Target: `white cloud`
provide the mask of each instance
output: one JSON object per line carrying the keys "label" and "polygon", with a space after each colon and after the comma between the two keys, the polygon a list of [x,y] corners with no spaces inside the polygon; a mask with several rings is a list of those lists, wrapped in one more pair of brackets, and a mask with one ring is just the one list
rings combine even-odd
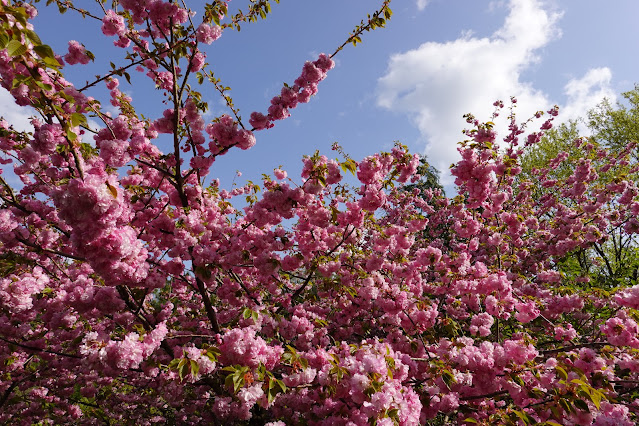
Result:
{"label": "white cloud", "polygon": [[[427,42],[413,50],[393,55],[386,74],[378,82],[377,105],[410,115],[427,143],[426,153],[431,163],[441,171],[444,184],[450,185],[449,166],[458,159],[457,142],[463,139],[461,132],[466,124],[462,118],[465,113],[472,112],[479,120],[488,120],[493,111],[492,103],[498,99],[508,101],[512,95],[518,99],[517,115],[521,118],[527,118],[537,110],[551,106],[548,96],[528,82],[522,81],[522,72],[539,60],[538,51],[561,34],[557,24],[562,15],[547,10],[539,0],[510,0],[507,5],[509,12],[501,28],[489,37],[478,38],[465,31],[459,39],[444,43]],[[588,86],[589,81],[603,81],[594,77],[578,80],[573,86],[574,99],[592,92],[595,83]],[[496,7],[502,6],[497,3],[492,4]]]}
{"label": "white cloud", "polygon": [[37,115],[32,108],[19,106],[15,102],[12,95],[4,88],[0,87],[0,104],[2,107],[0,110],[0,116],[4,117],[4,119],[18,131],[33,131],[33,127],[30,122],[30,117]]}
{"label": "white cloud", "polygon": [[[30,122],[30,117],[35,115],[35,111],[31,108],[18,106],[15,102],[12,95],[5,89],[0,86],[0,115],[11,125],[18,131],[33,131],[33,127]],[[19,189],[23,187],[23,184],[17,176],[13,172],[13,166],[10,164],[6,165],[0,165],[2,176],[14,189]]]}
{"label": "white cloud", "polygon": [[430,0],[417,0],[417,7],[420,11],[424,9],[427,5],[429,1]]}
{"label": "white cloud", "polygon": [[[561,109],[561,118],[566,120],[571,119],[576,119],[580,117],[585,117],[587,112],[601,102],[605,97],[609,100],[611,104],[615,104],[617,97],[611,86],[612,73],[610,69],[606,67],[598,68],[591,69],[581,78],[573,78],[564,86],[564,92],[567,98],[566,106]],[[582,134],[588,131],[582,122],[579,128]]]}

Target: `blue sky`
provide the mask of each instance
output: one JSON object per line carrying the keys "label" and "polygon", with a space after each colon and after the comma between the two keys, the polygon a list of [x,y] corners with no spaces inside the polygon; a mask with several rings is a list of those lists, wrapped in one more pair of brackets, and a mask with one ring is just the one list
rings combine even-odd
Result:
{"label": "blue sky", "polygon": [[[558,103],[563,120],[581,116],[605,96],[612,100],[639,82],[639,60],[637,55],[639,3],[635,0],[617,0],[605,3],[593,0],[513,0],[491,1],[469,0],[394,0],[391,5],[394,14],[387,27],[364,35],[362,45],[346,47],[336,58],[337,66],[320,85],[318,96],[295,109],[289,119],[277,122],[275,128],[257,133],[258,143],[252,150],[232,152],[215,163],[212,175],[220,177],[224,185],[258,179],[281,164],[294,177],[299,175],[301,157],[318,149],[331,158],[338,155],[329,149],[336,140],[355,160],[391,147],[397,139],[415,152],[426,153],[431,163],[441,170],[444,182],[451,191],[447,169],[457,159],[456,146],[465,123],[461,115],[470,112],[487,121],[495,99],[519,98],[517,113],[523,118]],[[271,97],[278,94],[283,82],[293,83],[305,60],[313,60],[321,52],[330,53],[345,40],[355,25],[380,5],[373,0],[282,0],[265,21],[245,26],[240,33],[228,31],[206,51],[214,73],[233,89],[231,94],[246,120],[252,111],[266,112]],[[70,12],[59,18],[55,9],[44,7],[34,22],[37,33],[59,53],[65,53],[68,40],[77,39],[98,57],[93,65],[64,67],[67,78],[80,87],[91,76],[104,71],[109,61],[123,65],[122,51],[111,46],[111,41],[101,36],[98,22],[79,19]],[[158,116],[164,108],[157,96],[149,94],[153,84],[142,78],[135,78],[133,87],[123,82],[121,87],[148,116]],[[0,94],[1,114],[17,125],[26,125],[25,111],[11,105],[5,92]],[[201,91],[213,109],[210,118],[225,112],[224,104],[212,88],[202,86]],[[108,104],[101,88],[90,94]],[[201,1],[187,1],[187,5],[197,11]],[[245,2],[234,0],[229,5],[245,7]],[[233,178],[237,169],[243,173],[242,178]]]}

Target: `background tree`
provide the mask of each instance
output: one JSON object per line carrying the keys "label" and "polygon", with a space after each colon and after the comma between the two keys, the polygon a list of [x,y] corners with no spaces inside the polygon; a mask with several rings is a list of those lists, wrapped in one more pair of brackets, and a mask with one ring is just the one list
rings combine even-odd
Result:
{"label": "background tree", "polygon": [[[595,108],[589,111],[585,120],[588,128],[592,134],[591,139],[608,149],[619,151],[623,150],[627,143],[633,141],[639,141],[639,85],[635,85],[634,89],[626,92],[622,93],[623,100],[614,106],[606,99]],[[638,153],[634,153],[634,158],[636,162]]]}
{"label": "background tree", "polygon": [[[585,160],[595,163],[604,152],[615,153],[622,157],[628,143],[639,141],[639,86],[632,90],[622,94],[627,103],[618,103],[614,108],[608,100],[603,100],[599,105],[588,112],[586,117],[563,123],[545,132],[539,142],[526,148],[521,158],[522,172],[519,179],[537,179],[534,169],[538,169],[555,160],[557,165],[549,175],[552,179],[561,179],[572,175],[579,164]],[[587,277],[588,281],[581,285],[609,290],[620,286],[637,284],[637,275],[639,271],[639,249],[636,236],[623,232],[621,226],[607,230],[607,240],[586,250],[580,249],[565,258],[561,263],[560,268],[566,275],[566,281],[574,283]],[[632,159],[625,172],[613,167],[597,175],[596,179],[608,185],[621,185],[631,192],[636,191],[637,174],[628,172],[637,160],[636,151],[632,151]],[[554,187],[544,187],[537,185],[531,189],[539,199],[555,191]],[[583,144],[590,144],[595,147],[596,155],[584,159]],[[589,136],[580,136],[578,128],[580,123],[585,124]],[[562,161],[556,161],[560,158],[566,158]]]}
{"label": "background tree", "polygon": [[406,185],[404,187],[407,191],[411,191],[415,188],[419,189],[421,193],[425,193],[428,190],[434,191],[436,190],[440,191],[442,196],[445,196],[445,192],[443,187],[440,182],[440,172],[435,167],[428,163],[426,154],[419,155],[419,165],[417,169],[417,174],[419,175],[419,179],[417,182]]}

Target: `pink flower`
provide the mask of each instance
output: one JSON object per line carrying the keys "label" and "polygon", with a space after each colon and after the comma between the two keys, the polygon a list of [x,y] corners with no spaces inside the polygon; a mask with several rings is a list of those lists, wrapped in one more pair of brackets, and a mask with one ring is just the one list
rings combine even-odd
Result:
{"label": "pink flower", "polygon": [[302,73],[300,77],[300,82],[304,82],[299,86],[304,86],[309,83],[318,83],[326,77],[326,73],[318,68],[314,64],[310,62],[305,62]]}
{"label": "pink flower", "polygon": [[278,346],[269,346],[261,337],[257,336],[254,329],[248,328],[236,328],[226,332],[223,338],[223,342],[219,347],[221,354],[220,361],[224,364],[243,364],[255,368],[262,364],[270,369],[279,363],[280,357],[283,352],[282,348]]}
{"label": "pink flower", "polygon": [[203,23],[196,29],[196,37],[197,41],[205,44],[209,44],[209,45],[221,37],[222,31],[219,26],[214,26],[212,27],[207,24]]}
{"label": "pink flower", "polygon": [[438,263],[442,259],[442,254],[441,250],[435,247],[429,246],[424,249],[419,249],[416,254],[416,259],[419,264],[425,266],[433,265]]}
{"label": "pink flower", "polygon": [[78,63],[83,64],[87,64],[90,60],[90,59],[84,46],[78,42],[74,40],[68,42],[69,45],[68,52],[64,57],[65,61],[70,65],[73,65]]}
{"label": "pink flower", "polygon": [[203,66],[205,62],[206,56],[201,52],[197,52],[193,57],[190,64],[190,68],[189,68],[191,72],[196,72],[200,70]]}
{"label": "pink flower", "polygon": [[376,158],[372,157],[366,157],[363,161],[359,163],[358,171],[357,172],[357,176],[361,183],[366,184],[371,184],[377,180],[382,175],[381,166],[379,162]]}
{"label": "pink flower", "polygon": [[238,133],[237,124],[229,115],[224,115],[220,117],[219,121],[210,125],[206,129],[207,133],[213,138],[215,139],[220,146],[225,147],[234,144],[234,139]]}
{"label": "pink flower", "polygon": [[490,330],[494,322],[494,318],[490,314],[486,313],[482,313],[474,316],[471,322],[470,331],[472,335],[478,334],[482,337],[488,336],[491,332]]}
{"label": "pink flower", "polygon": [[256,144],[256,138],[250,130],[240,129],[236,135],[234,136],[233,140],[236,146],[243,150],[246,150],[252,147]]}
{"label": "pink flower", "polygon": [[639,348],[639,327],[633,319],[628,317],[624,311],[620,311],[617,316],[607,320],[605,324],[601,326],[601,330],[607,337],[610,343],[616,346],[629,346],[635,348]]}
{"label": "pink flower", "polygon": [[518,302],[514,305],[518,312],[515,314],[515,318],[519,321],[523,323],[527,323],[533,320],[539,316],[540,312],[533,300],[528,302]]}
{"label": "pink flower", "polygon": [[127,149],[129,145],[128,141],[114,139],[110,140],[102,141],[99,146],[100,148],[100,156],[104,159],[107,164],[117,167],[122,167],[131,160],[131,156],[128,154]]}
{"label": "pink flower", "polygon": [[284,105],[280,104],[274,103],[268,109],[269,118],[273,120],[281,120],[286,118],[290,116],[290,114],[288,110]]}
{"label": "pink flower", "polygon": [[317,60],[312,63],[317,67],[317,68],[325,73],[334,68],[335,64],[335,62],[327,55],[323,53],[322,52]]}
{"label": "pink flower", "polygon": [[280,180],[286,179],[287,175],[286,171],[279,169],[275,169],[274,172],[275,177]]}
{"label": "pink flower", "polygon": [[566,328],[560,326],[554,327],[555,337],[556,340],[564,341],[568,341],[572,340],[577,337],[577,333],[575,329],[574,329],[570,323]]}
{"label": "pink flower", "polygon": [[126,29],[123,17],[119,15],[113,10],[108,10],[102,20],[103,23],[101,28],[104,35],[109,36],[113,36],[115,35],[120,36],[125,35]]}
{"label": "pink flower", "polygon": [[617,293],[614,298],[616,303],[623,306],[629,307],[635,309],[639,309],[639,285],[635,285],[635,286],[624,289],[618,292]]}
{"label": "pink flower", "polygon": [[138,333],[128,333],[122,341],[110,341],[105,348],[102,356],[105,363],[115,368],[124,369],[137,368],[143,360],[144,345],[140,341]]}
{"label": "pink flower", "polygon": [[261,130],[267,128],[274,127],[268,115],[264,115],[258,112],[252,112],[250,118],[249,123],[257,130]]}
{"label": "pink flower", "polygon": [[34,135],[34,139],[31,145],[36,151],[42,154],[48,154],[52,153],[56,150],[57,146],[65,143],[65,139],[63,134],[62,127],[56,123],[54,124],[45,124],[38,128],[37,129]]}

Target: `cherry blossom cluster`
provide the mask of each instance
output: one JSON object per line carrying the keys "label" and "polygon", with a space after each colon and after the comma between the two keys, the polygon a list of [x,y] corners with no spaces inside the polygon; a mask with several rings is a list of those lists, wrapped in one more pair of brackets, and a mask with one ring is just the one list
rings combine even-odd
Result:
{"label": "cherry blossom cluster", "polygon": [[334,68],[335,64],[333,60],[325,54],[320,54],[319,58],[312,62],[308,61],[304,64],[301,75],[295,80],[293,86],[285,85],[281,90],[280,95],[272,98],[267,115],[259,112],[252,112],[249,121],[256,131],[273,127],[273,121],[285,119],[290,116],[289,110],[294,108],[300,103],[308,103],[311,97],[316,94],[318,90],[317,86],[319,82],[326,78],[326,73],[330,70]]}

